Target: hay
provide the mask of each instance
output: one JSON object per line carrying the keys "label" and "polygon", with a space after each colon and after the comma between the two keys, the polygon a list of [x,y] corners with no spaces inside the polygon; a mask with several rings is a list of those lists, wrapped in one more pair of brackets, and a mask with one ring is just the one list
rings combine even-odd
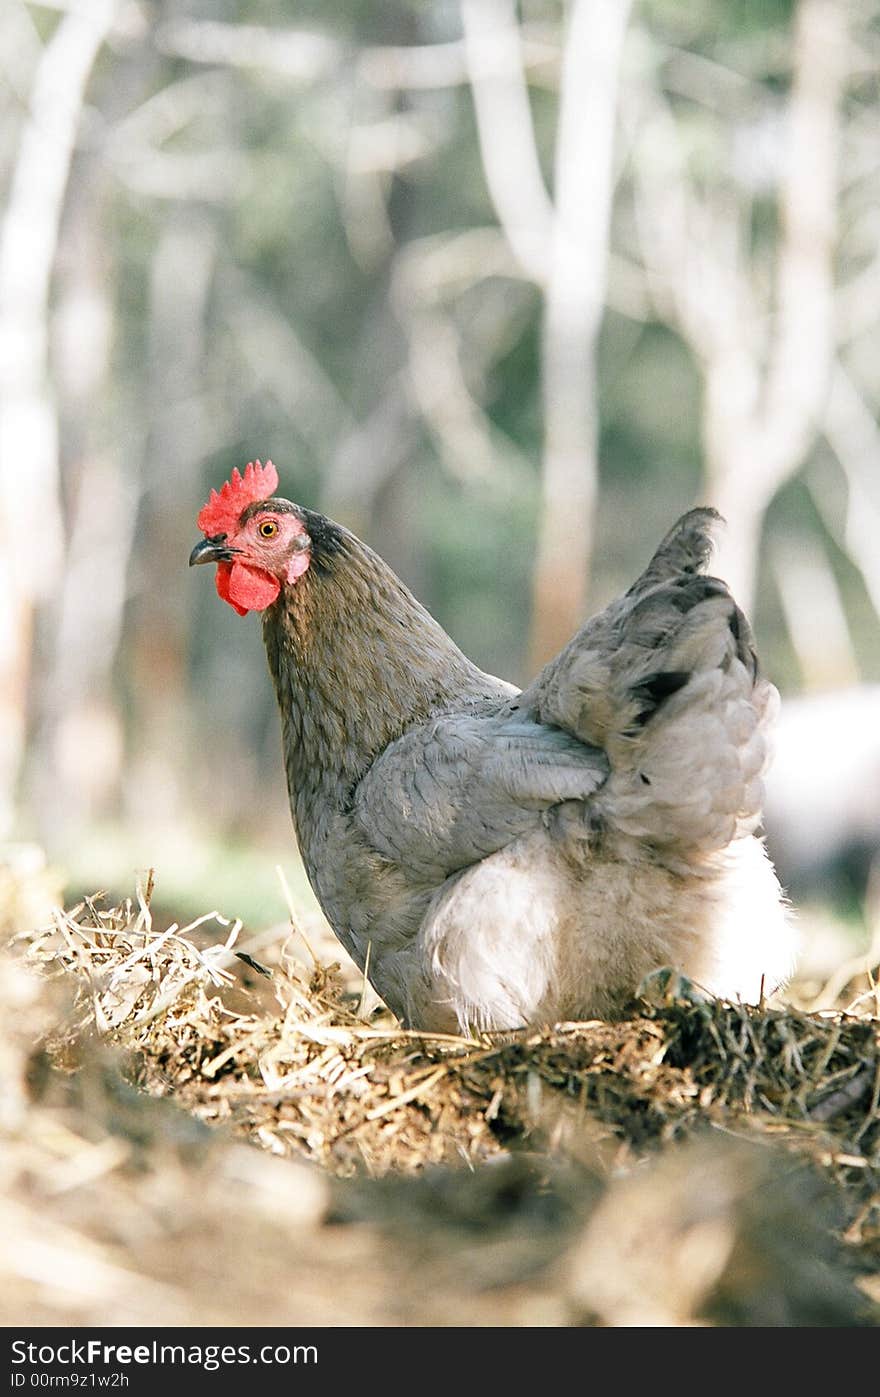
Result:
{"label": "hay", "polygon": [[[620,1167],[650,1144],[667,1142],[710,1124],[739,1132],[768,1134],[819,1161],[864,1214],[859,1232],[880,1230],[880,1022],[863,1007],[862,1015],[666,998],[619,1023],[561,1024],[545,1031],[504,1034],[504,1041],[404,1032],[393,1020],[366,1022],[341,987],[337,967],[316,965],[308,983],[288,961],[269,972],[277,1008],[269,1012],[238,984],[235,1009],[229,1004],[241,926],[210,912],[184,928],[153,929],[147,888],[135,903],[102,911],[92,901],[57,916],[53,926],[28,936],[30,958],[46,969],[71,972],[79,983],[78,1014],[66,1031],[75,1038],[91,1023],[105,1039],[137,1054],[139,1083],[155,1096],[172,1095],[205,1123],[226,1124],[278,1154],[298,1154],[336,1173],[410,1171],[438,1162],[476,1163],[540,1129],[548,1111],[574,1107],[599,1130],[610,1167]],[[192,937],[212,921],[223,928],[223,941],[200,951]],[[63,1059],[63,1040],[57,1037],[52,1050]]]}
{"label": "hay", "polygon": [[[808,1013],[789,1006],[746,1006],[661,995],[619,1023],[568,1024],[491,1039],[405,1033],[383,1010],[365,1018],[362,997],[331,964],[300,969],[286,950],[268,967],[263,943],[240,944],[242,927],[212,912],[184,927],[154,928],[150,906],[151,879],[133,901],[105,910],[95,899],[55,915],[51,925],[15,937],[40,974],[75,986],[73,1006],[43,1036],[46,1062],[79,1070],[90,1033],[125,1056],[127,1077],[140,1091],[176,1104],[192,1120],[314,1166],[331,1185],[332,1214],[406,1233],[393,1264],[412,1277],[431,1255],[432,1274],[450,1276],[447,1293],[381,1302],[335,1322],[389,1322],[482,1323],[658,1322],[809,1323],[856,1323],[849,1271],[858,1277],[862,1294],[880,1298],[880,1030],[875,997],[866,994],[853,1012]],[[675,1265],[682,1285],[639,1278],[603,1290],[609,1234],[619,1248],[632,1207],[615,1204],[621,1189],[654,1177],[670,1229],[687,1240]],[[730,1275],[755,1272],[742,1258],[762,1247],[760,1266],[775,1276],[767,1248],[773,1227],[754,1215],[756,1190],[790,1218],[825,1214],[809,1200],[822,1195],[831,1210],[802,1245],[811,1259],[797,1302],[788,1298],[798,1268],[780,1260],[772,1305],[750,1309]],[[707,1176],[706,1149],[718,1213],[692,1221],[682,1180]],[[473,1304],[487,1266],[510,1302],[489,1310]],[[483,1232],[504,1231],[502,1248],[460,1251],[478,1219]],[[112,1135],[103,1155],[70,1164],[71,1171],[114,1170]],[[458,1199],[444,1226],[437,1198]],[[819,1273],[827,1311],[814,1310]],[[679,1256],[667,1235],[656,1256]],[[694,1265],[694,1237],[703,1237],[700,1266]],[[522,1277],[542,1273],[537,1293]],[[844,1250],[825,1255],[832,1234]]]}

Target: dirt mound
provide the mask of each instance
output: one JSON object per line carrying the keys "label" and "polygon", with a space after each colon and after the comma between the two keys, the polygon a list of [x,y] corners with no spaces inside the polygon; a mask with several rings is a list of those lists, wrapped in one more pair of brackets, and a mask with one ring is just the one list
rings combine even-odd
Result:
{"label": "dirt mound", "polygon": [[880,1289],[880,1026],[875,996],[864,995],[856,1012],[809,1013],[784,1005],[749,1007],[710,1001],[660,976],[624,1022],[557,1025],[542,1032],[470,1039],[405,1033],[381,1009],[368,1016],[335,967],[314,963],[305,975],[284,952],[271,967],[239,947],[240,927],[210,913],[187,927],[154,928],[148,887],[119,908],[88,901],[17,937],[3,967],[4,1150],[8,1188],[0,1287],[6,1318],[49,1323],[585,1324],[855,1324],[876,1321]]}

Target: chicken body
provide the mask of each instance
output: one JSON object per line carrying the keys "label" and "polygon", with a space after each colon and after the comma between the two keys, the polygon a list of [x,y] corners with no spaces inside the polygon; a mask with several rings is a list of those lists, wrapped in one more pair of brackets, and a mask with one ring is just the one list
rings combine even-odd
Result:
{"label": "chicken body", "polygon": [[[523,693],[473,666],[385,564],[342,527],[280,499],[251,503],[237,528],[197,546],[192,561],[215,560],[234,571],[217,589],[241,611],[249,607],[246,585],[236,592],[235,568],[278,579],[278,598],[267,605],[258,589],[267,653],[282,718],[283,747],[292,814],[307,873],[331,927],[393,1011],[408,1025],[433,1030],[492,1030],[618,1014],[650,970],[671,964],[714,994],[755,1000],[790,974],[793,943],[779,886],[756,831],[776,691],[758,676],[748,625],[721,581],[704,576],[713,511],[693,510],[668,534],[645,573],[623,597],[590,621]],[[254,533],[268,517],[280,526],[270,549]]]}

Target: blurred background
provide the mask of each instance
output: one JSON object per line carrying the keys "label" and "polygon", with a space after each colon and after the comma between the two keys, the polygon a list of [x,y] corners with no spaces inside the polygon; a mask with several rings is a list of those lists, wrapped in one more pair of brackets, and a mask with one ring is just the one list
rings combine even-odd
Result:
{"label": "blurred background", "polygon": [[855,953],[877,936],[880,751],[880,0],[346,0],[45,0],[2,0],[0,37],[0,839],[46,852],[68,890],[130,892],[135,869],[157,868],[157,897],[180,917],[214,907],[264,924],[285,915],[276,863],[304,899],[281,771],[279,730],[257,622],[219,603],[207,571],[186,569],[207,490],[254,456],[277,463],[284,494],[343,521],[379,550],[480,666],[523,683],[590,612],[630,582],[676,515],[700,500],[715,503],[729,521],[718,567],[753,618],[765,669],[784,693],[783,719],[767,811],[770,843],[807,926],[846,927]]}

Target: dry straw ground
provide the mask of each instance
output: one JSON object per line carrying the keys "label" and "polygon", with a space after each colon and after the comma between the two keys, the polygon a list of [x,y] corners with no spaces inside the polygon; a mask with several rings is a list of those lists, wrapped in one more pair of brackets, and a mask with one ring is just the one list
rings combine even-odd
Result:
{"label": "dry straw ground", "polygon": [[708,1003],[661,977],[623,1023],[568,1024],[493,1041],[407,1034],[319,956],[304,970],[285,944],[242,946],[242,928],[212,913],[184,928],[153,925],[150,879],[133,901],[110,909],[97,900],[47,913],[45,880],[8,871],[0,886],[0,919],[12,935],[0,969],[0,1142],[6,1191],[0,1207],[0,1319],[3,1323],[431,1325],[689,1324],[777,1325],[877,1323],[880,1299],[880,1019],[870,971],[840,987],[852,1000],[850,1012]]}

